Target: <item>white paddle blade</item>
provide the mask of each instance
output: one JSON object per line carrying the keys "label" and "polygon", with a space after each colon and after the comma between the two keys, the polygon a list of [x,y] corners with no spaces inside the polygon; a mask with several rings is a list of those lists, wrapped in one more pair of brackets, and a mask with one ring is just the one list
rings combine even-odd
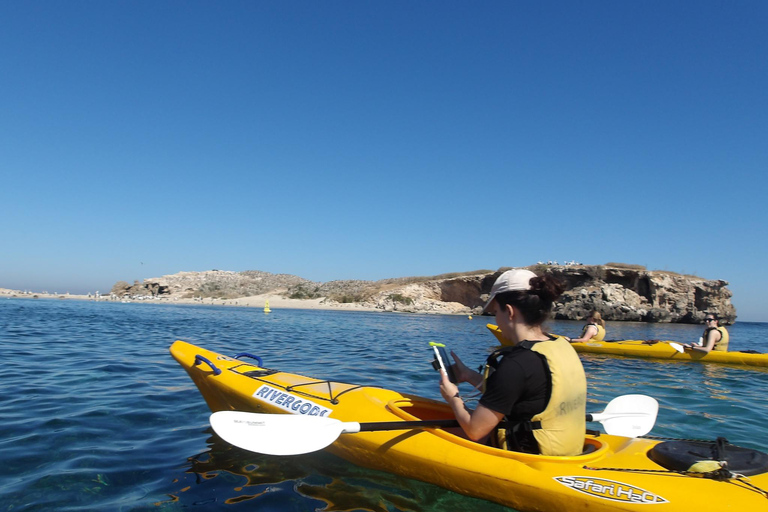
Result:
{"label": "white paddle blade", "polygon": [[680,353],[684,353],[685,351],[682,345],[678,343],[673,342],[669,342],[669,345],[678,352]]}
{"label": "white paddle blade", "polygon": [[320,450],[333,443],[344,430],[345,424],[333,418],[284,414],[263,414],[233,411],[221,411],[211,414],[210,422],[215,432],[228,443],[243,449],[257,453],[273,455],[291,455],[308,453]]}
{"label": "white paddle blade", "polygon": [[610,401],[603,413],[592,414],[593,421],[601,422],[606,432],[611,435],[619,435],[629,437],[636,437],[644,435],[651,431],[655,423],[658,411],[658,402],[652,397],[644,395],[634,394],[620,396]]}

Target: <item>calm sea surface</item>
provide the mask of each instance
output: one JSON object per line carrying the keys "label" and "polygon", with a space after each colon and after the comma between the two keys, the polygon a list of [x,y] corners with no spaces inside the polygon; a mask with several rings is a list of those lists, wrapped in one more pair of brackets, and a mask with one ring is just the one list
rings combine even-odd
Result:
{"label": "calm sea surface", "polygon": [[[430,368],[429,340],[444,342],[474,367],[481,363],[494,340],[485,327],[490,317],[443,316],[275,309],[268,316],[259,309],[86,302],[66,300],[1,299],[0,306],[0,511],[45,510],[70,511],[231,511],[240,510],[279,511],[501,511],[507,508],[455,494],[431,485],[357,467],[326,453],[281,458],[251,454],[231,447],[213,435],[208,423],[209,409],[183,369],[171,357],[167,349],[176,338],[231,355],[245,350],[264,358],[265,366],[313,376],[381,386],[439,399],[437,373]],[[600,411],[611,398],[632,392],[655,396],[661,407],[653,435],[702,438],[724,435],[733,443],[768,451],[768,372],[697,363],[670,363],[584,355],[583,360],[589,383],[589,411]],[[608,323],[609,339],[666,339],[689,342],[700,337],[703,326]],[[732,349],[768,350],[768,323],[738,323],[730,327]],[[553,332],[577,336],[581,323],[559,321],[548,324]]]}

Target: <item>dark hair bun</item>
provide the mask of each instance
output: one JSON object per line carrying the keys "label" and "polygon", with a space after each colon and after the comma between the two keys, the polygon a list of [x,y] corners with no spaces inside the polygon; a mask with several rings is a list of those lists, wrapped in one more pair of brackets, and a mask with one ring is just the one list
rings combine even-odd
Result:
{"label": "dark hair bun", "polygon": [[530,293],[537,295],[543,300],[547,302],[554,302],[562,294],[565,289],[564,285],[560,280],[548,275],[531,278],[530,282],[531,288]]}

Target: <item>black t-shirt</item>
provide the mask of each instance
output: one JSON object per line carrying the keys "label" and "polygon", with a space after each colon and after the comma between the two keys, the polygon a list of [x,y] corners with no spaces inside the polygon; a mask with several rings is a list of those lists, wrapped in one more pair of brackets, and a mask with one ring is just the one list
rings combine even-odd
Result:
{"label": "black t-shirt", "polygon": [[549,370],[544,356],[526,348],[516,346],[502,357],[495,371],[489,375],[486,385],[486,390],[478,403],[509,418],[512,422],[528,420],[545,409],[551,394],[551,380]]}

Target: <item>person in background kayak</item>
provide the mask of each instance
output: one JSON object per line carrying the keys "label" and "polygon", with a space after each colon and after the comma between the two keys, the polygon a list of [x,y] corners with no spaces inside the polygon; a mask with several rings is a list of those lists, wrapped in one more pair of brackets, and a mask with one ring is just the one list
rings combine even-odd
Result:
{"label": "person in background kayak", "polygon": [[[493,313],[506,342],[487,359],[484,374],[470,370],[453,351],[454,371],[458,382],[467,382],[484,391],[475,410],[467,409],[456,386],[443,372],[440,383],[441,394],[452,409],[462,429],[469,439],[512,450],[547,455],[571,456],[582,453],[586,424],[586,378],[579,356],[564,338],[553,336],[543,331],[542,324],[549,316],[554,302],[564,290],[563,284],[551,276],[538,276],[525,268],[505,271],[495,282],[483,311]],[[503,428],[497,428],[502,420],[506,420]]]}
{"label": "person in background kayak", "polygon": [[683,344],[684,349],[688,350],[708,353],[711,351],[728,351],[729,335],[725,327],[719,326],[719,322],[716,314],[712,313],[706,313],[704,321],[706,327],[701,339],[701,345],[695,344]]}
{"label": "person in background kayak", "polygon": [[605,327],[605,322],[602,318],[600,313],[596,311],[593,311],[588,318],[587,323],[584,327],[580,337],[575,339],[565,338],[572,342],[599,341],[604,341],[606,332]]}

